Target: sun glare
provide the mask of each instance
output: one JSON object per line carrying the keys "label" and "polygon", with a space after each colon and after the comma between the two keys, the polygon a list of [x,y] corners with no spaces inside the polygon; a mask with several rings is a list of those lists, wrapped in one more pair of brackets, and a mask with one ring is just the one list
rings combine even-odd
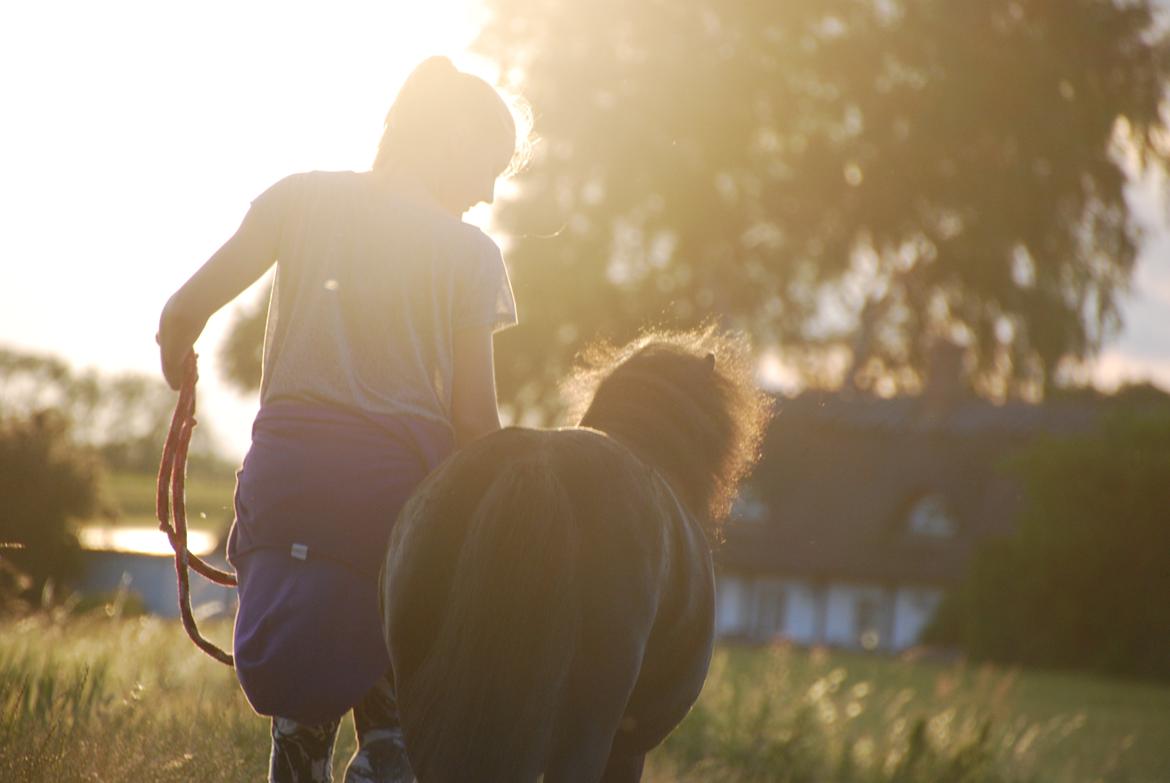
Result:
{"label": "sun glare", "polygon": [[[92,551],[103,551],[162,556],[173,555],[174,551],[166,535],[157,528],[147,527],[107,527],[90,525],[81,527],[78,531],[78,539],[83,548]],[[199,530],[188,530],[188,551],[197,556],[205,556],[215,551],[216,539],[213,534]]]}
{"label": "sun glare", "polygon": [[[479,6],[474,0],[434,0],[426,3],[346,2],[332,3],[209,0],[198,5],[116,0],[109,3],[58,2],[5,4],[0,12],[0,69],[14,77],[0,80],[0,98],[7,117],[0,154],[6,182],[0,189],[0,252],[6,260],[6,281],[0,288],[0,333],[10,346],[59,354],[77,365],[158,373],[153,334],[165,299],[234,231],[253,197],[286,174],[313,169],[366,169],[371,165],[388,105],[411,68],[427,56],[447,53],[462,67],[492,76],[490,64],[474,61],[465,51],[478,30]],[[213,319],[199,344],[216,427],[232,452],[246,444],[251,409],[218,386],[214,358],[232,306]]]}

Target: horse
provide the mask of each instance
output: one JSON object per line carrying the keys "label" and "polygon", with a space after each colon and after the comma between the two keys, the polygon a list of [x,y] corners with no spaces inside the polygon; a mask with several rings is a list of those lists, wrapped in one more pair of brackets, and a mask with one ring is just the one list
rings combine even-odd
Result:
{"label": "horse", "polygon": [[624,347],[595,346],[567,385],[584,409],[577,426],[557,429],[506,428],[472,442],[431,473],[404,507],[393,530],[381,579],[382,616],[407,754],[419,783],[530,783],[621,783],[640,780],[645,754],[664,740],[697,700],[710,663],[714,634],[713,553],[739,483],[755,463],[770,408],[768,398],[757,389],[745,338],[707,326],[690,332],[648,332]]}

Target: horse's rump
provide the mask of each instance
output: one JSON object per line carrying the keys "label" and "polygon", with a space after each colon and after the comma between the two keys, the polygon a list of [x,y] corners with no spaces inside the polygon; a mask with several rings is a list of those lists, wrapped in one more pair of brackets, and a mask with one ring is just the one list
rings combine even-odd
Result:
{"label": "horse's rump", "polygon": [[[592,743],[602,765],[640,667],[665,577],[661,495],[653,489],[650,470],[621,445],[599,433],[586,430],[537,431],[510,429],[484,437],[451,459],[425,483],[404,510],[395,529],[384,579],[386,625],[407,748],[420,780],[454,780],[474,769],[476,781],[533,781],[564,749]],[[561,719],[567,713],[589,716],[586,727]]]}

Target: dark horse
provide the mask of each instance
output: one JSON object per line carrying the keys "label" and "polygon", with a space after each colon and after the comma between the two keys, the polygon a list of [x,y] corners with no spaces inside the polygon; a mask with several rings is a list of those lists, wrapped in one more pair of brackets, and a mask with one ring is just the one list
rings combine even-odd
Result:
{"label": "dark horse", "polygon": [[714,589],[711,550],[738,483],[754,462],[770,405],[756,387],[743,340],[708,330],[648,335],[623,349],[595,350],[589,368],[577,375],[577,386],[591,399],[578,427],[549,430],[509,428],[480,439],[450,458],[426,480],[402,511],[392,537],[383,577],[384,621],[409,759],[420,783],[529,783],[587,783],[640,780],[644,756],[679,723],[699,695],[709,664],[713,641]]}

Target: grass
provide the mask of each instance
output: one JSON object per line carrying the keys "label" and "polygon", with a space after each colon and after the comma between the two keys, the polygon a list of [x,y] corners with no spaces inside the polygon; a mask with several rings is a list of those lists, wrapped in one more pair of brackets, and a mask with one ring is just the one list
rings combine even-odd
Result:
{"label": "grass", "polygon": [[[212,478],[190,475],[186,479],[185,493],[189,525],[195,527],[219,531],[226,530],[233,517],[234,478]],[[157,523],[155,517],[156,475],[150,474],[116,472],[107,476],[105,490],[113,501],[117,514],[115,521],[118,525],[154,527]]]}
{"label": "grass", "polygon": [[[1018,781],[1149,783],[1165,781],[1170,767],[1170,687],[1064,674],[1024,672],[779,647],[770,649],[727,648],[717,651],[707,686],[688,718],[650,758],[645,780],[651,783],[837,782],[842,783],[1008,783]],[[197,780],[263,780],[267,762],[267,722],[251,713],[230,671],[192,648],[178,623],[152,618],[109,618],[97,613],[78,618],[40,617],[0,624],[0,781],[139,781],[146,783]],[[351,729],[345,728],[337,746],[338,773],[353,749]],[[230,626],[207,624],[211,637],[226,643]]]}
{"label": "grass", "polygon": [[843,653],[782,648],[771,650],[721,650],[698,705],[668,741],[657,759],[673,774],[663,780],[710,781],[925,781],[1127,781],[1166,781],[1170,761],[1170,687],[1048,672],[1024,672]]}

